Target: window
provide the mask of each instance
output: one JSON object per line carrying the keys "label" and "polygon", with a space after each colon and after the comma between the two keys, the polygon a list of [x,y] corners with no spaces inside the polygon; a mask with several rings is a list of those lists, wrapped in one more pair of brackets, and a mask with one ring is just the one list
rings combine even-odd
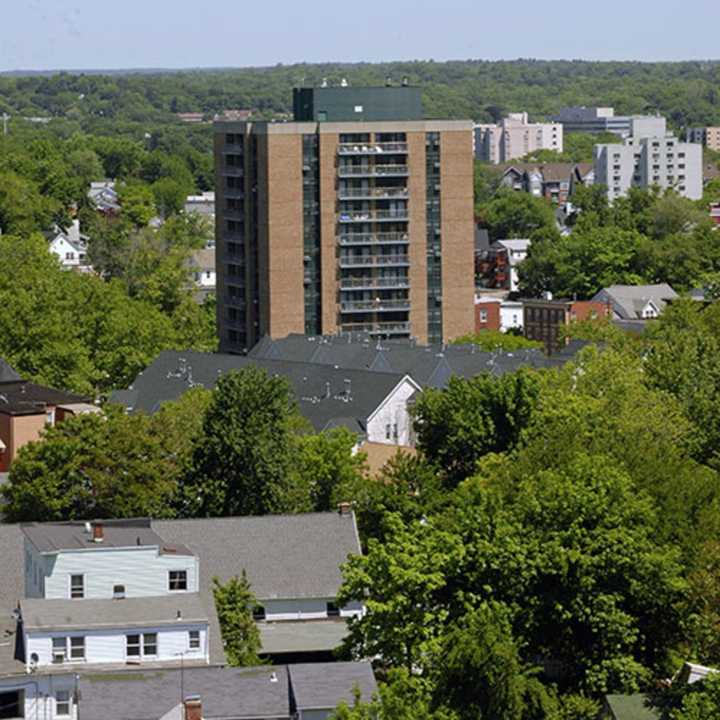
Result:
{"label": "window", "polygon": [[391,426],[390,424],[386,424],[385,431],[385,435],[386,439],[391,439]]}
{"label": "window", "polygon": [[113,599],[121,599],[125,597],[125,585],[113,585]]}
{"label": "window", "polygon": [[70,599],[80,599],[84,598],[84,575],[80,574],[75,575],[70,575]]}
{"label": "window", "polygon": [[187,571],[183,570],[178,570],[176,571],[169,571],[169,591],[187,591]]}
{"label": "window", "polygon": [[326,609],[328,617],[340,617],[340,610],[336,603],[332,602],[327,602]]}
{"label": "window", "polygon": [[200,631],[196,630],[189,631],[188,644],[188,650],[200,650]]}
{"label": "window", "polygon": [[398,424],[396,423],[394,424],[393,425],[393,437],[396,441],[398,438]]}
{"label": "window", "polygon": [[253,610],[253,619],[257,621],[258,620],[266,620],[266,612],[264,606],[255,606]]}
{"label": "window", "polygon": [[480,310],[480,322],[484,323],[487,322],[487,311],[485,310]]}
{"label": "window", "polygon": [[70,637],[70,660],[85,660],[85,637]]}
{"label": "window", "polygon": [[143,636],[143,656],[157,656],[157,633],[144,633]]}
{"label": "window", "polygon": [[55,696],[55,714],[58,716],[70,716],[70,692],[67,690],[57,690]]}
{"label": "window", "polygon": [[130,658],[131,657],[140,657],[141,653],[140,636],[139,634],[135,634],[131,635],[126,635],[126,656]]}
{"label": "window", "polygon": [[53,663],[61,663],[65,661],[67,654],[67,638],[63,637],[54,637],[52,640],[52,655]]}

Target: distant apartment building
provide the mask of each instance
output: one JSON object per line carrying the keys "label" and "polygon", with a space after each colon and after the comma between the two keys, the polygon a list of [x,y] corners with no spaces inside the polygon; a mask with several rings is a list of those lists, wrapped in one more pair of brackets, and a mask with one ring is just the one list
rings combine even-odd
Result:
{"label": "distant apartment building", "polygon": [[512,163],[503,171],[502,183],[515,190],[527,192],[537,197],[543,197],[557,205],[564,205],[578,186],[585,185],[592,185],[594,181],[593,167],[591,163]]}
{"label": "distant apartment building", "polygon": [[262,336],[281,337],[293,332],[314,335],[363,330],[377,336],[414,337],[421,342],[449,340],[473,330],[474,254],[472,121],[423,120],[420,89],[411,87],[348,87],[346,83],[339,87],[299,88],[294,91],[294,122],[215,122],[217,290],[217,317],[221,351],[238,353],[250,349]]}
{"label": "distant apartment building", "polygon": [[582,106],[563,108],[557,115],[553,117],[553,121],[562,125],[564,132],[580,132],[596,134],[607,132],[613,133],[623,138],[632,137],[641,137],[664,136],[666,132],[666,121],[664,117],[635,115],[629,116],[615,116],[613,107],[587,107]]}
{"label": "distant apartment building", "polygon": [[686,136],[687,142],[700,144],[714,151],[720,152],[720,126],[714,127],[698,127],[688,129]]}
{"label": "distant apartment building", "polygon": [[599,144],[594,147],[594,160],[595,182],[607,186],[609,200],[624,196],[632,186],[644,189],[656,186],[663,189],[672,188],[685,197],[695,200],[703,196],[702,147],[694,143],[683,143],[675,137],[669,136],[635,137],[626,139],[623,144]]}
{"label": "distant apartment building", "polygon": [[558,123],[529,123],[527,112],[510,114],[499,124],[477,124],[474,129],[475,157],[482,161],[496,164],[510,161],[536,151],[544,149],[563,152],[563,126]]}
{"label": "distant apartment building", "polygon": [[521,302],[494,295],[480,294],[475,297],[476,332],[487,331],[496,331],[507,332],[511,330],[521,331],[523,327],[523,306]]}

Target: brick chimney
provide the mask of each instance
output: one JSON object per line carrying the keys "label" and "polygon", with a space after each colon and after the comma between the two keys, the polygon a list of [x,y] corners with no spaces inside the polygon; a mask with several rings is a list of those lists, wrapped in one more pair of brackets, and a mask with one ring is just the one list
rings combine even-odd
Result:
{"label": "brick chimney", "polygon": [[187,696],[184,702],[184,720],[203,720],[202,709],[202,703],[200,695]]}
{"label": "brick chimney", "polygon": [[346,516],[351,514],[352,508],[352,503],[348,501],[345,501],[338,503],[337,508],[338,506],[338,511],[340,515],[344,515]]}
{"label": "brick chimney", "polygon": [[103,523],[99,521],[94,521],[92,528],[92,538],[93,542],[98,543],[102,543],[104,540],[104,528]]}

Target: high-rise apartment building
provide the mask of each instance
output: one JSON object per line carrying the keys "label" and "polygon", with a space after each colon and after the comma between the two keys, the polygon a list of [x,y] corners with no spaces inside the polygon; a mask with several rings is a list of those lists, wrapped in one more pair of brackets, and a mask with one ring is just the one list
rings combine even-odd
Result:
{"label": "high-rise apartment building", "polygon": [[379,336],[412,336],[423,342],[448,340],[473,330],[474,262],[472,122],[423,120],[419,89],[410,87],[351,88],[341,87],[301,88],[294,92],[294,122],[216,122],[215,129],[217,294],[218,331],[221,351],[241,352],[252,347],[264,334],[279,338],[293,332],[314,335],[363,330]]}
{"label": "high-rise apartment building", "polygon": [[477,124],[474,128],[474,139],[475,157],[483,162],[496,163],[504,163],[542,149],[554,150],[560,153],[563,151],[563,126],[558,123],[529,123],[527,113],[510,113],[500,124]]}
{"label": "high-rise apartment building", "polygon": [[703,145],[709,149],[716,151],[720,151],[720,126],[714,127],[699,127],[687,129],[687,141],[693,143],[698,143]]}
{"label": "high-rise apartment building", "polygon": [[606,132],[613,133],[623,138],[632,137],[641,137],[664,136],[666,132],[666,119],[660,116],[644,116],[640,115],[624,116],[615,116],[613,107],[589,107],[582,106],[564,108],[552,120],[563,125],[564,132],[582,132],[596,134]]}
{"label": "high-rise apartment building", "polygon": [[662,137],[627,138],[623,144],[597,144],[594,149],[594,161],[595,183],[607,186],[609,200],[625,195],[630,187],[637,187],[645,189],[655,186],[662,188],[673,188],[680,194],[691,199],[700,199],[703,191],[702,164],[702,148],[699,144],[681,142],[675,137],[670,135]]}

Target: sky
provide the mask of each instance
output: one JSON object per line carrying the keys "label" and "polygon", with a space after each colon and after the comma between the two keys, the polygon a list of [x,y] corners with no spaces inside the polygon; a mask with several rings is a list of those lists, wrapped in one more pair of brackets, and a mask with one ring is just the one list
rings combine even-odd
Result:
{"label": "sky", "polygon": [[577,0],[562,3],[519,0],[364,0],[354,3],[347,0],[122,0],[110,3],[94,0],[0,0],[0,70],[169,68],[266,66],[281,63],[336,61],[360,61],[536,58],[540,59],[649,60],[720,59],[720,0],[606,0],[601,3]]}

